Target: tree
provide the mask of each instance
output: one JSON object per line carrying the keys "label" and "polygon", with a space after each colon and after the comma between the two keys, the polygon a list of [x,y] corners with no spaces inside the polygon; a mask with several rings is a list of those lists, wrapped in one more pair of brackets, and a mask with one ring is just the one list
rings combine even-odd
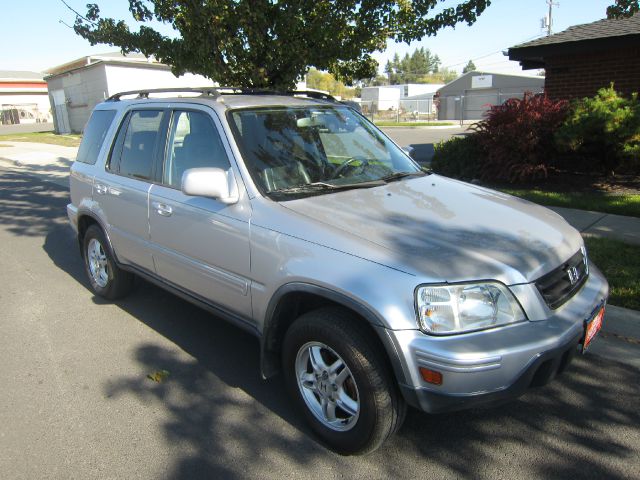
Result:
{"label": "tree", "polygon": [[[406,43],[433,35],[443,28],[464,22],[471,26],[490,4],[490,0],[458,0],[457,5],[441,9],[438,0],[371,0],[366,2],[366,9],[361,1],[297,0],[278,1],[272,0],[128,0],[132,17],[139,25],[137,31],[122,20],[101,17],[98,4],[89,4],[85,15],[77,12],[73,30],[92,44],[107,44],[120,47],[123,53],[138,51],[171,66],[175,75],[189,72],[203,75],[221,84],[258,88],[289,89],[312,66],[332,73],[337,78],[348,83],[359,78],[371,78],[376,75],[377,63],[371,56],[373,52],[384,49],[388,39]],[[175,30],[175,35],[166,35],[150,26],[150,22],[167,24]]]}
{"label": "tree", "polygon": [[438,55],[435,55],[435,56],[432,61],[432,72],[434,73],[438,73],[440,69],[441,63],[442,63]]}
{"label": "tree", "polygon": [[311,68],[306,76],[307,87],[314,89],[326,91],[333,95],[345,98],[352,98],[355,94],[354,89],[346,87],[343,83],[335,79],[333,75],[327,72],[321,72],[314,68]]}
{"label": "tree", "polygon": [[447,68],[442,68],[426,77],[422,79],[423,83],[429,83],[446,84],[454,80],[459,77],[458,73],[454,70],[451,70]]}
{"label": "tree", "polygon": [[469,72],[477,70],[476,69],[476,67],[472,60],[469,60],[469,61],[465,67],[463,69],[462,73],[465,74]]}
{"label": "tree", "polygon": [[616,0],[614,5],[607,7],[607,14],[608,18],[627,18],[632,16],[640,11],[640,0]]}
{"label": "tree", "polygon": [[384,71],[387,76],[387,77],[389,84],[392,84],[391,79],[392,81],[392,77],[395,77],[395,71],[393,66],[390,61],[387,61]]}

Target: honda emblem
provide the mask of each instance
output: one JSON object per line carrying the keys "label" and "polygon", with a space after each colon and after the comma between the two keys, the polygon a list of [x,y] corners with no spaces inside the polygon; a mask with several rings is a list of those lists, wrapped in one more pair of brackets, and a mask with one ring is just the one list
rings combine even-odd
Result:
{"label": "honda emblem", "polygon": [[578,282],[579,278],[579,273],[577,268],[575,267],[571,267],[566,270],[571,286],[575,285]]}

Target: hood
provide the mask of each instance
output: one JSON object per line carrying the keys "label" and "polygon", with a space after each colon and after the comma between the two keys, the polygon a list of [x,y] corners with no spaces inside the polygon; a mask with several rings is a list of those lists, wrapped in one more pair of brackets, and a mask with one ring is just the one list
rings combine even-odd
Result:
{"label": "hood", "polygon": [[[509,285],[531,282],[553,269],[577,252],[583,243],[580,234],[555,212],[509,195],[432,174],[424,177],[405,179],[374,188],[351,190],[281,202],[282,206],[308,218],[340,230],[352,237],[358,237],[361,242],[345,242],[341,249],[360,257],[374,245],[378,248],[377,263],[382,257],[387,265],[435,282],[451,282],[486,279],[496,279]],[[325,244],[334,248],[333,241],[327,237]],[[367,242],[366,248],[358,249],[357,244]],[[314,238],[315,242],[324,243],[321,239]]]}

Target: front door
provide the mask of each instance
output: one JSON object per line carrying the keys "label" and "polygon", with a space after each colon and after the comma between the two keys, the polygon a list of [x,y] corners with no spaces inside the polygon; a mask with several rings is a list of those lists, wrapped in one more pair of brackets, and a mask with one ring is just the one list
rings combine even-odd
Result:
{"label": "front door", "polygon": [[154,260],[158,275],[173,284],[187,290],[206,300],[223,307],[246,318],[251,318],[250,285],[250,257],[249,234],[250,204],[241,185],[240,201],[231,206],[210,198],[186,196],[180,189],[182,174],[189,168],[208,167],[230,169],[230,149],[219,134],[220,128],[219,121],[210,115],[208,110],[194,108],[189,110],[173,110],[161,184],[154,184],[150,191],[149,221]]}

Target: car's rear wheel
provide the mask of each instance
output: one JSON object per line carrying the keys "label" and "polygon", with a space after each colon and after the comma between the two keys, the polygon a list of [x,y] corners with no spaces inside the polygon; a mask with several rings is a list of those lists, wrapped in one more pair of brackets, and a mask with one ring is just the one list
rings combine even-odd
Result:
{"label": "car's rear wheel", "polygon": [[96,225],[90,225],[85,234],[83,240],[83,254],[86,271],[92,288],[96,294],[103,297],[111,300],[123,297],[133,289],[134,275],[119,268],[115,262],[110,250],[105,236],[101,228]]}
{"label": "car's rear wheel", "polygon": [[326,308],[305,314],[295,321],[286,334],[283,346],[283,366],[288,390],[314,430],[332,449],[344,454],[361,454],[375,450],[402,425],[406,411],[406,405],[399,392],[392,375],[370,331],[348,311],[338,308]]}

